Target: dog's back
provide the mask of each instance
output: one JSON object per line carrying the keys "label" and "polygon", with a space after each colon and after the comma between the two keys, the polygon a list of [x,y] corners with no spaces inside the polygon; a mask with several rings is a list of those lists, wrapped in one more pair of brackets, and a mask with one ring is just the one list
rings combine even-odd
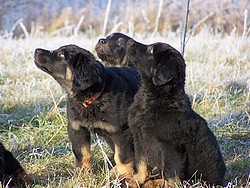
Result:
{"label": "dog's back", "polygon": [[[129,88],[130,89],[132,93],[130,94],[135,95],[140,85],[141,85],[140,80],[140,76],[136,69],[128,67],[107,67],[106,69],[107,71],[111,71],[114,77],[113,79],[115,80],[118,79],[123,78],[126,83],[128,84]],[[126,89],[128,88],[123,88]]]}
{"label": "dog's back", "polygon": [[189,118],[184,119],[190,126],[189,128],[190,132],[189,133],[191,138],[195,139],[190,142],[191,143],[186,145],[187,149],[188,158],[189,166],[188,164],[187,177],[188,179],[193,177],[193,179],[202,177],[203,180],[207,180],[210,184],[221,185],[223,184],[224,175],[226,171],[226,169],[218,143],[213,133],[209,128],[205,120],[192,110],[191,109]]}

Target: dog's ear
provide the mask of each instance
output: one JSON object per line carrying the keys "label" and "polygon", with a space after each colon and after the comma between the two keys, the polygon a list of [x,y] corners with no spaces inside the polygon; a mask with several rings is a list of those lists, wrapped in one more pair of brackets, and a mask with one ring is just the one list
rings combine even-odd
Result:
{"label": "dog's ear", "polygon": [[87,63],[92,60],[87,56],[81,53],[79,53],[75,55],[74,56],[71,61],[72,65],[74,69],[77,69],[77,67],[82,66],[82,65]]}
{"label": "dog's ear", "polygon": [[103,80],[104,72],[104,68],[94,57],[90,56],[90,57],[83,54],[78,54],[78,56],[74,63],[76,65],[73,65],[73,88],[77,90],[81,90],[82,91],[90,87],[95,84],[99,84],[104,82]]}
{"label": "dog's ear", "polygon": [[177,64],[178,66],[177,59],[173,56],[168,54],[163,56],[162,57],[160,61],[159,61],[157,65],[152,71],[152,80],[154,84],[158,86],[163,85],[169,82],[174,78],[177,76],[178,69]]}

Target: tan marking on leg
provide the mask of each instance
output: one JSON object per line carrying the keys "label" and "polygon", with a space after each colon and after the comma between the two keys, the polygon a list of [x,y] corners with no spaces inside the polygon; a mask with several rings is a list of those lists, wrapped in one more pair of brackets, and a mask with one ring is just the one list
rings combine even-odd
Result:
{"label": "tan marking on leg", "polygon": [[133,161],[125,162],[127,163],[122,163],[119,156],[120,156],[120,151],[116,144],[115,146],[115,149],[114,160],[116,164],[111,170],[110,172],[113,173],[117,174],[119,177],[124,178],[131,178],[133,174],[134,170],[133,169],[133,165],[134,165]]}
{"label": "tan marking on leg", "polygon": [[133,167],[134,163],[132,162],[131,162],[124,164],[116,165],[112,168],[110,172],[111,174],[115,174],[119,176],[121,178],[131,179],[133,176],[133,171],[134,173]]}
{"label": "tan marking on leg", "polygon": [[148,170],[146,161],[144,157],[141,157],[141,158],[138,164],[137,169],[137,173],[133,175],[133,177],[129,182],[129,187],[138,187],[138,185],[140,185],[144,184],[147,179],[148,175]]}
{"label": "tan marking on leg", "polygon": [[156,179],[154,180],[149,180],[144,183],[141,187],[144,188],[149,188],[162,187],[166,188],[168,187],[164,186],[165,184],[165,180],[163,179]]}
{"label": "tan marking on leg", "polygon": [[115,149],[114,160],[116,164],[116,165],[120,165],[121,163],[119,156],[120,155],[120,151],[117,145],[115,145]]}
{"label": "tan marking on leg", "polygon": [[91,160],[92,156],[91,158],[90,146],[83,146],[81,150],[81,151],[83,158],[81,161],[78,161],[76,158],[76,166],[79,167],[83,168],[87,170],[90,170],[92,166],[92,158]]}
{"label": "tan marking on leg", "polygon": [[179,177],[177,176],[176,176],[172,178],[168,178],[166,181],[167,187],[175,187],[181,184],[179,183],[181,182]]}

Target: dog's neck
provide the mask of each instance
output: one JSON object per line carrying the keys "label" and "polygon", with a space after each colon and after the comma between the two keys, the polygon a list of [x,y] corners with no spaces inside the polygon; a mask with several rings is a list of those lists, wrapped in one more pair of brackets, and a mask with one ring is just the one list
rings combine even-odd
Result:
{"label": "dog's neck", "polygon": [[75,100],[80,102],[80,104],[86,108],[90,106],[95,101],[100,98],[100,97],[103,93],[105,88],[105,82],[101,84],[95,84],[88,88],[83,91],[76,91],[72,90],[71,93],[68,93],[68,97]]}
{"label": "dog's neck", "polygon": [[56,79],[59,84],[63,90],[67,93],[68,96],[72,96],[73,95],[72,88],[72,81],[69,81],[65,79]]}
{"label": "dog's neck", "polygon": [[146,94],[146,98],[149,100],[156,100],[161,99],[171,101],[171,100],[175,101],[177,97],[179,100],[183,100],[182,99],[188,103],[189,103],[189,100],[185,92],[184,86],[185,85],[180,83],[175,85],[170,84],[166,84],[159,86],[154,85],[150,77],[146,78],[143,78],[142,81],[142,88]]}
{"label": "dog's neck", "polygon": [[[164,86],[164,88],[160,86],[156,87],[149,88],[144,86],[143,90],[144,96],[144,100],[143,104],[153,103],[153,105],[149,105],[156,110],[160,109],[164,109],[168,111],[168,110],[173,111],[171,110],[183,111],[181,112],[187,111],[191,109],[191,104],[189,98],[185,92],[185,90],[184,89],[174,90],[170,90]],[[147,108],[146,105],[145,108]]]}
{"label": "dog's neck", "polygon": [[171,82],[161,85],[155,85],[153,82],[151,77],[146,76],[142,74],[141,73],[142,81],[142,86],[148,93],[152,93],[154,95],[156,94],[160,96],[164,96],[169,97],[177,95],[181,95],[185,94],[185,88],[184,90],[185,84],[185,82]]}
{"label": "dog's neck", "polygon": [[90,98],[85,99],[82,103],[82,105],[86,108],[90,106],[88,105],[90,105],[96,100],[100,97],[103,92],[105,87],[105,82],[102,87],[101,91],[98,92],[93,94]]}

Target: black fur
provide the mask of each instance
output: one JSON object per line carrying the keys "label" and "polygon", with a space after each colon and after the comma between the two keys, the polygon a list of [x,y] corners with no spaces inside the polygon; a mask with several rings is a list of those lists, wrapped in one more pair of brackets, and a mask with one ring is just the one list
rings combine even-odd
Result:
{"label": "black fur", "polygon": [[[87,168],[91,168],[90,139],[90,132],[97,133],[105,138],[107,142],[115,153],[115,160],[117,166],[132,163],[134,151],[133,148],[133,140],[131,132],[128,126],[127,118],[128,114],[128,107],[132,104],[134,95],[137,91],[140,84],[140,78],[138,72],[134,69],[126,67],[119,68],[117,67],[105,67],[99,62],[95,58],[90,52],[75,45],[66,45],[54,51],[50,51],[39,49],[35,49],[35,63],[37,67],[51,75],[62,87],[68,93],[67,105],[68,133],[76,160],[78,166],[83,166]],[[83,101],[99,93],[100,95],[92,104],[87,107],[83,107]]]}
{"label": "black fur", "polygon": [[0,143],[0,181],[3,187],[24,187],[32,182],[30,178],[18,161],[14,157],[10,151],[6,150],[1,142]]}
{"label": "black fur", "polygon": [[105,65],[121,66],[125,66],[134,67],[133,63],[127,59],[126,55],[126,45],[128,40],[132,38],[129,37],[121,33],[113,33],[105,38],[103,38],[99,39],[98,43],[96,45],[95,49],[99,58],[102,60]]}
{"label": "black fur", "polygon": [[144,158],[149,172],[155,165],[164,175],[164,179],[169,181],[188,180],[193,177],[201,178],[211,184],[222,184],[226,169],[219,146],[214,135],[207,125],[206,121],[200,116],[192,110],[189,99],[184,90],[185,78],[185,63],[180,53],[168,44],[160,43],[156,43],[149,45],[141,44],[133,40],[129,40],[127,46],[127,55],[134,63],[141,75],[142,81],[142,85],[135,97],[135,101],[129,110],[129,126],[133,134],[135,147],[136,170],[135,179],[139,179],[139,183],[143,184],[146,180],[147,173],[139,171],[140,165]]}

